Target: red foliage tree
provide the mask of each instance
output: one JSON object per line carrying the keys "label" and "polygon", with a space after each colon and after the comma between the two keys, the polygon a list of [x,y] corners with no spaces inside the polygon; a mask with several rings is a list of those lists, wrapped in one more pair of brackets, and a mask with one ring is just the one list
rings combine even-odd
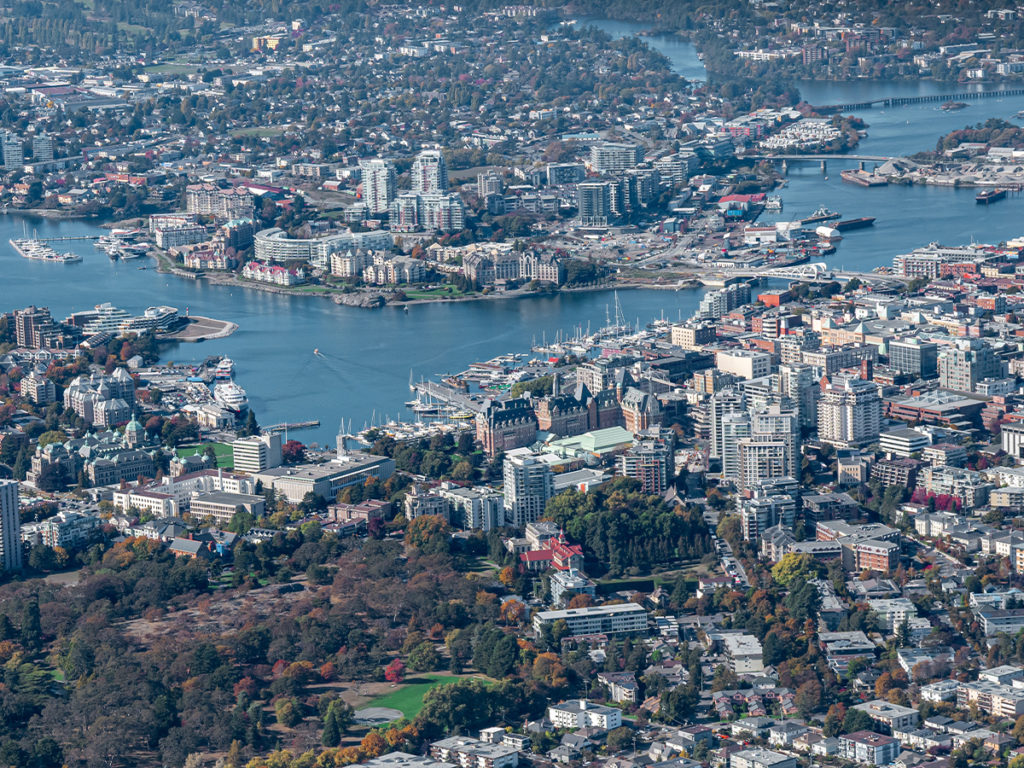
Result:
{"label": "red foliage tree", "polygon": [[398,658],[396,658],[389,663],[384,672],[386,681],[396,683],[403,681],[405,673],[405,664]]}

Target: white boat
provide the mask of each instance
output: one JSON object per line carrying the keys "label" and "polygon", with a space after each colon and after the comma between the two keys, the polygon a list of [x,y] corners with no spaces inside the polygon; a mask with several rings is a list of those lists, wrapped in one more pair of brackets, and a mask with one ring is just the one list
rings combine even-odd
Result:
{"label": "white boat", "polygon": [[229,358],[226,357],[221,359],[214,371],[214,378],[217,380],[227,380],[232,378],[234,374],[234,362]]}
{"label": "white boat", "polygon": [[213,392],[214,400],[225,409],[231,412],[238,414],[245,412],[248,408],[248,402],[247,395],[244,389],[232,381],[223,381],[215,385]]}

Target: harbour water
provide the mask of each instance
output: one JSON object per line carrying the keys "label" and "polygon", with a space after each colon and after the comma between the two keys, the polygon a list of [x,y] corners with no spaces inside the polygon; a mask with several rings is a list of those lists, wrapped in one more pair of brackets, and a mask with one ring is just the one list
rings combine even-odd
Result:
{"label": "harbour water", "polygon": [[[405,408],[410,370],[416,379],[464,370],[469,363],[505,352],[527,352],[534,339],[604,325],[611,292],[591,292],[532,298],[411,306],[408,313],[394,308],[372,311],[341,307],[321,298],[287,296],[185,280],[157,273],[148,259],[112,263],[86,240],[61,243],[59,249],[82,253],[83,262],[65,265],[21,259],[6,242],[26,229],[18,216],[0,217],[0,306],[46,305],[59,317],[106,300],[135,313],[158,303],[238,323],[240,329],[228,339],[171,347],[164,359],[197,362],[211,355],[228,355],[236,361],[238,381],[247,391],[261,424],[320,419],[322,427],[295,435],[307,442],[333,443],[339,421],[350,419],[356,429],[375,418],[412,418]],[[932,241],[954,244],[975,240],[994,243],[1024,233],[1021,217],[1022,198],[1012,197],[991,206],[975,206],[973,191],[931,187],[862,188],[840,182],[839,171],[854,164],[831,160],[824,175],[816,163],[791,163],[781,219],[804,217],[823,203],[846,217],[876,216],[876,227],[848,232],[830,262],[860,271],[891,262],[893,256]],[[946,113],[933,104],[863,111],[869,134],[857,150],[870,155],[900,155],[934,147],[937,137],[953,129],[994,117],[1010,118],[1024,106],[1024,96],[973,101],[966,110]],[[800,83],[805,98],[813,103],[844,103],[893,96],[948,92],[949,88],[931,83]],[[690,316],[703,291],[621,291],[623,313],[629,322]],[[647,42],[665,53],[683,75],[696,80],[704,72],[693,46],[667,37],[646,37]],[[30,219],[26,227],[44,237],[103,233],[90,223]],[[642,25],[601,22],[612,35],[634,34]]]}
{"label": "harbour water", "polygon": [[[295,434],[302,441],[333,444],[341,418],[358,430],[374,418],[412,420],[413,416],[402,404],[409,399],[409,372],[418,380],[463,370],[470,364],[506,352],[528,353],[534,339],[552,341],[556,332],[572,335],[577,327],[596,329],[604,325],[612,292],[582,292],[543,297],[410,306],[408,314],[393,306],[376,311],[339,306],[323,298],[288,296],[187,280],[157,273],[149,259],[112,262],[88,241],[65,241],[60,248],[83,254],[83,262],[68,265],[41,263],[21,258],[6,244],[9,237],[20,236],[23,226],[20,217],[0,217],[0,307],[11,308],[34,304],[48,307],[59,319],[106,300],[133,313],[159,303],[237,323],[240,329],[226,339],[170,346],[164,354],[164,361],[199,362],[211,355],[228,355],[235,361],[237,382],[247,390],[251,405],[261,424],[319,419],[322,427]],[[667,319],[687,318],[696,309],[702,290],[677,291],[628,290],[618,293],[627,322],[646,323],[664,314]],[[103,232],[88,223],[30,220],[40,238]]]}

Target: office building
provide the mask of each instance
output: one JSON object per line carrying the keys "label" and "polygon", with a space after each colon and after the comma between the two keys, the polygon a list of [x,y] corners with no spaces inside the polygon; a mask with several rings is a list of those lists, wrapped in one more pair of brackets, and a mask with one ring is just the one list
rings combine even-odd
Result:
{"label": "office building", "polygon": [[1021,458],[1024,445],[1024,422],[1014,422],[1001,425],[1001,438],[1002,448],[1006,453],[1015,458]]}
{"label": "office building", "polygon": [[362,175],[362,199],[371,214],[387,213],[391,204],[397,194],[397,179],[396,170],[392,162],[384,159],[374,158],[360,163]]}
{"label": "office building", "polygon": [[238,471],[253,474],[282,465],[282,445],[280,433],[269,433],[261,435],[239,438],[232,444],[234,469]]}
{"label": "office building", "polygon": [[739,349],[741,350],[723,350],[716,353],[716,368],[725,373],[730,373],[747,380],[760,378],[770,375],[772,356],[765,352]]}
{"label": "office building", "polygon": [[590,182],[579,184],[577,188],[577,205],[581,227],[606,227],[613,216],[612,205],[612,185],[608,182]]}
{"label": "office building", "polygon": [[999,378],[1001,374],[1001,365],[990,347],[979,339],[958,340],[954,346],[944,348],[938,355],[939,387],[960,392],[973,392],[980,381],[990,378]]}
{"label": "office building", "polygon": [[547,503],[553,494],[554,484],[552,470],[548,465],[532,455],[528,449],[515,449],[506,454],[504,461],[504,497],[505,517],[507,524],[517,528],[523,528],[527,524],[537,521],[543,513]]}
{"label": "office building", "polygon": [[19,491],[19,483],[14,480],[0,480],[0,566],[6,571],[22,570],[22,554]]}
{"label": "office building", "polygon": [[410,173],[411,179],[411,190],[416,193],[427,194],[447,193],[449,185],[448,175],[445,160],[440,150],[424,150],[419,153],[414,160]]}
{"label": "office building", "polygon": [[916,338],[911,338],[891,341],[888,346],[889,364],[890,368],[917,378],[926,379],[935,378],[938,374],[937,362],[938,354],[938,347],[936,343],[924,341]]}
{"label": "office building", "polygon": [[602,634],[608,635],[621,634],[643,633],[647,631],[648,619],[647,612],[639,605],[632,603],[614,605],[594,606],[584,608],[536,612],[533,618],[533,629],[539,635],[545,626],[549,626],[558,621],[564,621],[568,630],[568,636],[575,637]]}
{"label": "office building", "polygon": [[818,404],[818,434],[821,441],[843,447],[854,447],[868,443],[879,436],[882,406],[877,387],[872,382],[844,375],[836,375],[822,380],[822,394]]}

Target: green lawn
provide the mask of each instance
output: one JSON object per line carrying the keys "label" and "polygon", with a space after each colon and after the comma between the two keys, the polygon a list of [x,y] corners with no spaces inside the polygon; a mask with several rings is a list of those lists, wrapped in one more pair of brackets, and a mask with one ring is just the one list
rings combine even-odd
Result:
{"label": "green lawn", "polygon": [[177,448],[177,457],[184,457],[203,453],[207,446],[212,446],[217,457],[218,467],[225,469],[233,469],[233,450],[230,444],[222,443],[206,443],[200,445],[181,448]]}
{"label": "green lawn", "polygon": [[166,63],[164,64],[149,66],[144,69],[145,72],[151,74],[182,74],[196,72],[196,66],[183,64]]}
{"label": "green lawn", "polygon": [[412,719],[420,710],[423,706],[423,698],[429,690],[439,685],[457,682],[461,678],[443,673],[429,673],[410,678],[398,688],[391,692],[375,699],[363,706],[384,707],[400,710],[407,718]]}
{"label": "green lawn", "polygon": [[405,290],[404,293],[410,299],[427,299],[443,297],[449,297],[453,298],[468,295],[454,286],[444,286],[426,290]]}
{"label": "green lawn", "polygon": [[254,126],[247,128],[243,128],[233,132],[232,137],[239,137],[252,136],[257,137],[270,137],[278,135],[284,132],[286,126]]}

